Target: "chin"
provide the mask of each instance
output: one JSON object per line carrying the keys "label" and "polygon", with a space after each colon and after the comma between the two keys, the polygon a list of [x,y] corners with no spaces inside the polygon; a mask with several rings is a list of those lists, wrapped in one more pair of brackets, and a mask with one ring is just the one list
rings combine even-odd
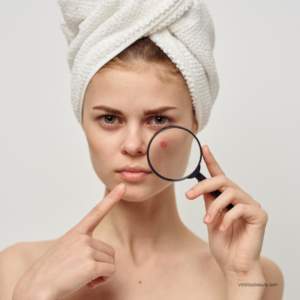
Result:
{"label": "chin", "polygon": [[154,197],[159,194],[172,184],[171,182],[166,182],[168,183],[158,186],[152,186],[144,184],[130,185],[124,183],[126,186],[126,190],[125,194],[122,199],[123,200],[130,202],[142,202]]}

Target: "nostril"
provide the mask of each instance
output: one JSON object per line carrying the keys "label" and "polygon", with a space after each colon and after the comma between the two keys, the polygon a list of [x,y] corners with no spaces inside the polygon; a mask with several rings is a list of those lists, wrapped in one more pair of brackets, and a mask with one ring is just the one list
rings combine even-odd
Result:
{"label": "nostril", "polygon": [[121,152],[125,154],[126,153],[132,155],[141,155],[145,154],[147,150],[147,146],[143,143],[124,143],[121,148]]}

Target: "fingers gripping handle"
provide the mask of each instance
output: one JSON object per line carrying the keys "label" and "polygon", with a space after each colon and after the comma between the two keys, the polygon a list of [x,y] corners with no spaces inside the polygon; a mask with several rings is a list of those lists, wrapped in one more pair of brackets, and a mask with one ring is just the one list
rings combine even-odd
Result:
{"label": "fingers gripping handle", "polygon": [[[207,178],[199,172],[196,176],[196,177],[199,182]],[[221,195],[221,192],[217,190],[210,193],[216,198],[220,195]],[[234,205],[230,204],[229,205],[225,207],[229,210],[233,208],[233,206]]]}

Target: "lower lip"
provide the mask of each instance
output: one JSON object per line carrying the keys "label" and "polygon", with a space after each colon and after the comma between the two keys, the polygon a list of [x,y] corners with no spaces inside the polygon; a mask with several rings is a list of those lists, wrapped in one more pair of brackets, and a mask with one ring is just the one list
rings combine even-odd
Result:
{"label": "lower lip", "polygon": [[118,172],[123,179],[129,181],[139,181],[143,179],[152,173],[141,172],[137,172],[121,171],[123,172]]}

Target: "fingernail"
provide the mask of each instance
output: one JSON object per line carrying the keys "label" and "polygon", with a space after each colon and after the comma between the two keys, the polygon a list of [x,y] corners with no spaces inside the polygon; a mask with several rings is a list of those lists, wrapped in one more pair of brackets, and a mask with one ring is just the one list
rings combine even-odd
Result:
{"label": "fingernail", "polygon": [[224,226],[223,222],[219,228],[220,230],[224,230],[225,228],[225,224]]}
{"label": "fingernail", "polygon": [[210,215],[208,214],[207,213],[204,217],[203,221],[206,222],[208,222],[210,218]]}
{"label": "fingernail", "polygon": [[186,195],[190,197],[194,195],[194,191],[195,190],[191,189],[190,190],[186,192]]}

